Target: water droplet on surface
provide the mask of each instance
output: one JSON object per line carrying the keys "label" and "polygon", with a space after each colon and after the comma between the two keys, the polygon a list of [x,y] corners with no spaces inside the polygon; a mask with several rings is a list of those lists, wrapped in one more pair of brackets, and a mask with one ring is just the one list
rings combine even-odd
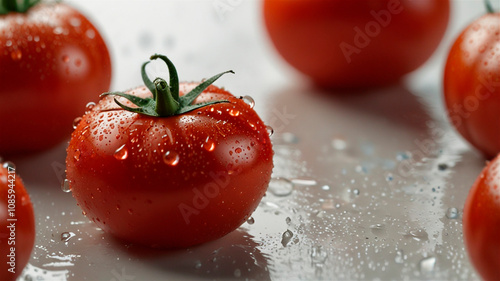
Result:
{"label": "water droplet on surface", "polygon": [[64,192],[69,193],[71,191],[70,186],[70,181],[68,179],[64,179],[64,180],[61,185],[61,190]]}
{"label": "water droplet on surface", "polygon": [[336,137],[332,139],[331,143],[332,147],[336,150],[345,150],[347,147],[347,143],[344,138]]}
{"label": "water droplet on surface", "polygon": [[114,158],[118,160],[123,160],[127,159],[128,155],[128,149],[124,146],[127,146],[124,144],[118,148],[114,153]]}
{"label": "water droplet on surface", "polygon": [[294,186],[292,182],[286,178],[282,178],[278,177],[276,178],[272,178],[269,184],[269,190],[273,195],[281,197],[287,196],[291,194],[293,190]]}
{"label": "water droplet on surface", "polygon": [[11,58],[15,61],[17,61],[21,59],[22,57],[22,51],[18,49],[17,49],[11,52]]}
{"label": "water droplet on surface", "polygon": [[428,239],[428,234],[425,230],[421,229],[415,229],[417,230],[412,230],[406,235],[404,236],[412,238],[413,240],[420,241],[427,241]]}
{"label": "water droplet on surface", "polygon": [[63,55],[62,57],[62,61],[66,63],[69,62],[70,59],[68,55]]}
{"label": "water droplet on surface", "polygon": [[236,269],[234,272],[234,276],[237,277],[241,277],[241,270],[240,269]]}
{"label": "water droplet on surface", "polygon": [[163,156],[163,160],[165,164],[172,166],[176,166],[179,162],[180,159],[178,154],[175,152],[171,151],[167,151]]}
{"label": "water droplet on surface", "polygon": [[448,169],[448,165],[445,163],[442,163],[438,164],[438,170],[440,171],[444,171]]}
{"label": "water droplet on surface", "polygon": [[331,189],[329,185],[324,185],[320,188],[325,191],[329,191]]}
{"label": "water droplet on surface", "polygon": [[352,191],[354,195],[359,195],[360,193],[359,189],[355,189]]}
{"label": "water droplet on surface", "polygon": [[281,245],[282,243],[283,247],[286,247],[287,245],[291,240],[293,236],[293,233],[289,230],[288,230],[284,232],[282,236]]}
{"label": "water droplet on surface", "polygon": [[78,117],[73,120],[73,124],[72,125],[73,129],[76,129],[77,128],[79,123],[81,122],[82,118],[83,117]]}
{"label": "water droplet on surface", "polygon": [[388,181],[389,182],[393,180],[393,178],[392,173],[391,175],[390,173],[386,175],[386,181]]}
{"label": "water droplet on surface", "polygon": [[459,217],[459,213],[458,209],[454,207],[450,207],[450,209],[449,207],[446,213],[446,217],[449,219],[457,219]]}
{"label": "water droplet on surface", "polygon": [[255,106],[255,102],[253,98],[249,96],[240,96],[239,98],[243,100],[246,104],[248,104],[250,108],[253,108]]}
{"label": "water droplet on surface", "polygon": [[419,264],[419,268],[422,273],[427,274],[431,273],[434,271],[436,263],[436,258],[434,257],[428,257],[421,260],[420,260]]}
{"label": "water droplet on surface", "polygon": [[71,238],[76,236],[76,234],[72,232],[64,232],[62,233],[61,234],[61,241],[66,242],[68,242]]}
{"label": "water droplet on surface", "polygon": [[285,221],[289,226],[291,223],[291,218],[290,217],[286,217]]}
{"label": "water droplet on surface", "polygon": [[311,259],[313,264],[317,266],[323,266],[326,261],[328,257],[328,253],[324,250],[323,251],[322,246],[313,246],[311,250]]}
{"label": "water droplet on surface", "polygon": [[397,154],[396,159],[397,161],[401,161],[410,159],[411,157],[411,152],[401,152]]}
{"label": "water droplet on surface", "polygon": [[402,264],[404,261],[404,251],[402,250],[397,250],[396,253],[395,262],[398,264]]}
{"label": "water droplet on surface", "polygon": [[255,223],[255,221],[253,217],[249,217],[251,218],[248,218],[247,223],[251,225]]}
{"label": "water droplet on surface", "polygon": [[269,137],[271,137],[274,133],[274,129],[270,126],[266,126],[266,129],[268,133]]}

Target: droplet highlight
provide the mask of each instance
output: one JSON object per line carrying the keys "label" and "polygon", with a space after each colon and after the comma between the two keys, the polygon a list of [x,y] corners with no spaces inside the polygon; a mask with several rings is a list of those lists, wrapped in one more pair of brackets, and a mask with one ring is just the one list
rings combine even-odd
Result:
{"label": "droplet highlight", "polygon": [[125,146],[125,144],[124,144],[118,148],[113,155],[115,159],[119,160],[123,160],[127,159],[128,155],[128,150]]}
{"label": "droplet highlight", "polygon": [[179,155],[175,152],[171,151],[167,151],[163,156],[163,160],[165,164],[172,166],[176,166],[179,162]]}

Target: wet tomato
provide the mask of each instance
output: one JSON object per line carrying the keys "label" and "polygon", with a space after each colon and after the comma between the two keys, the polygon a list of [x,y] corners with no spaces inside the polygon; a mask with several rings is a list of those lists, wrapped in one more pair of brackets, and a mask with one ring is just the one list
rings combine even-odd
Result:
{"label": "wet tomato", "polygon": [[462,32],[454,43],[449,53],[444,74],[444,96],[449,118],[453,125],[464,138],[488,158],[494,158],[500,151],[500,94],[500,13],[490,12],[473,22]]}
{"label": "wet tomato", "polygon": [[29,260],[34,243],[35,235],[35,225],[33,207],[28,194],[24,186],[22,181],[15,171],[15,166],[9,162],[0,163],[0,265],[0,280],[13,281],[18,277]]}
{"label": "wet tomato", "polygon": [[161,59],[167,64],[170,74],[170,85],[160,77],[151,82],[145,73],[146,64],[143,65],[143,77],[146,86],[123,92],[106,93],[96,106],[84,115],[73,134],[67,152],[67,181],[72,192],[84,214],[104,230],[126,241],[149,246],[167,248],[187,247],[219,238],[232,231],[245,222],[258,205],[266,190],[271,176],[273,151],[267,127],[252,108],[254,103],[247,98],[237,98],[227,91],[210,84],[224,73],[215,76],[202,83],[179,83],[175,69],[167,57],[156,55],[150,59]]}
{"label": "wet tomato", "polygon": [[441,41],[448,23],[450,0],[368,0],[264,0],[263,13],[266,27],[272,42],[281,56],[292,66],[309,77],[318,85],[331,88],[345,88],[379,86],[396,82],[404,75],[416,69],[428,59]]}
{"label": "wet tomato", "polygon": [[1,1],[13,3],[12,12],[0,5],[0,75],[1,79],[0,96],[0,154],[27,153],[46,149],[59,143],[71,134],[73,119],[83,113],[87,102],[98,100],[98,93],[109,90],[111,78],[111,61],[106,45],[98,31],[85,16],[73,8],[63,3],[45,3],[37,4],[24,11],[23,7],[15,7],[20,1]]}
{"label": "wet tomato", "polygon": [[466,201],[463,216],[463,228],[465,244],[471,261],[484,280],[489,281],[500,280],[500,255],[499,257],[500,246],[500,158],[497,157],[487,165],[478,178],[470,191]]}

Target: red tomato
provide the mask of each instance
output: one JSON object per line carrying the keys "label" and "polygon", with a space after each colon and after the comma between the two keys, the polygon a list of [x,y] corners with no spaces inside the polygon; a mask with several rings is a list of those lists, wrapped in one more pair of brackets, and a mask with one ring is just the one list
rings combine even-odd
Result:
{"label": "red tomato", "polygon": [[[175,100],[189,111],[175,110],[158,117],[145,115],[150,113],[155,115],[160,103],[153,100],[166,98],[158,89],[164,81],[154,85],[146,78],[144,87],[139,87],[117,95],[127,95],[139,105],[145,100],[138,101],[138,97],[149,98],[145,106],[154,105],[142,114],[132,112],[120,108],[117,103],[125,102],[124,107],[133,106],[131,102],[109,96],[103,97],[93,109],[85,114],[73,134],[67,152],[67,180],[74,197],[86,215],[104,230],[124,240],[153,247],[171,248],[186,247],[219,238],[232,231],[245,222],[258,205],[265,192],[271,176],[273,151],[266,126],[249,104],[222,89],[209,84],[216,80],[212,78],[203,83],[178,83],[170,65],[171,86],[162,85],[164,91],[168,88]],[[191,90],[201,92],[192,103],[183,101]],[[180,85],[180,98],[176,98],[177,89]],[[205,101],[213,104],[201,106]]]}
{"label": "red tomato", "polygon": [[[0,280],[13,281],[18,277],[29,260],[34,243],[35,235],[35,225],[33,207],[29,197],[20,178],[16,175],[14,166],[4,164],[0,166]],[[15,220],[9,221],[11,219]]]}
{"label": "red tomato", "polygon": [[74,9],[65,4],[48,3],[35,5],[25,13],[12,12],[0,16],[0,121],[0,154],[9,154],[39,151],[55,145],[70,135],[74,118],[82,114],[87,103],[98,98],[97,93],[109,90],[111,78],[111,64],[109,54],[105,43],[96,29],[87,18]]}
{"label": "red tomato", "polygon": [[386,85],[397,81],[404,75],[416,69],[428,59],[441,41],[448,23],[449,13],[449,0],[348,0],[264,0],[263,10],[265,23],[267,30],[274,45],[283,58],[292,66],[309,77],[317,84],[324,87],[348,88]]}
{"label": "red tomato", "polygon": [[498,157],[487,165],[478,178],[470,191],[466,201],[463,216],[463,227],[465,244],[471,261],[481,276],[487,281],[489,280],[494,281],[500,280],[500,239],[500,169],[500,158]]}
{"label": "red tomato", "polygon": [[496,156],[500,151],[500,24],[500,13],[488,13],[469,25],[460,35],[451,48],[446,64],[444,78],[444,96],[449,117],[454,126],[462,136],[489,158]]}

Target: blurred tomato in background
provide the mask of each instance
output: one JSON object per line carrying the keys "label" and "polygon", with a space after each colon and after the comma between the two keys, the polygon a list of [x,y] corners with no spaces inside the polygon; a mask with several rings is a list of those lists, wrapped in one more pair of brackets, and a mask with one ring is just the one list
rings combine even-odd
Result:
{"label": "blurred tomato in background", "polygon": [[460,134],[470,143],[488,158],[494,158],[500,151],[500,19],[500,12],[495,13],[491,11],[478,19],[465,28],[453,45],[449,53],[444,72],[444,97],[450,121]]}
{"label": "blurred tomato in background", "polygon": [[328,88],[360,88],[386,85],[398,81],[401,77],[422,65],[433,53],[438,46],[446,30],[449,21],[450,5],[448,0],[295,0],[264,0],[263,9],[265,24],[270,37],[277,50],[288,63],[307,76],[320,86]]}
{"label": "blurred tomato in background", "polygon": [[9,10],[0,9],[0,154],[4,155],[39,151],[52,147],[71,135],[73,119],[84,112],[86,104],[91,101],[97,101],[99,94],[108,90],[111,82],[111,62],[107,46],[98,31],[88,19],[78,11],[64,3],[41,3],[31,7],[14,6]]}

